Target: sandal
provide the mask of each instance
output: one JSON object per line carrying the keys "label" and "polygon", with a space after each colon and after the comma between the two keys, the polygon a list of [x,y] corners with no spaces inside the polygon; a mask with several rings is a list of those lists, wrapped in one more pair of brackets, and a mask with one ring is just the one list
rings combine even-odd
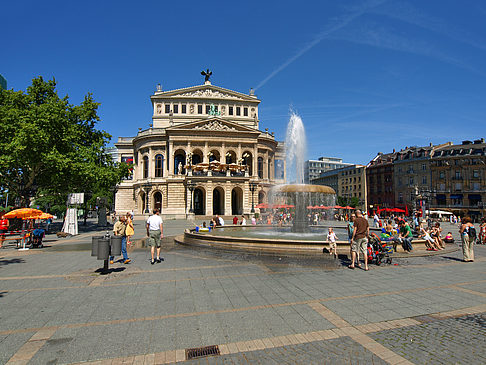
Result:
{"label": "sandal", "polygon": [[355,267],[356,266],[353,266],[349,265],[348,267],[349,269],[353,269],[354,271]]}

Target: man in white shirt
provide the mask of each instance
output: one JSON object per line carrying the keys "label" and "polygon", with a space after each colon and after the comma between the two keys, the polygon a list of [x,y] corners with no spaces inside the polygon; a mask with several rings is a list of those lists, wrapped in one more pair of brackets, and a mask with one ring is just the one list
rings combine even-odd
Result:
{"label": "man in white shirt", "polygon": [[219,219],[219,224],[222,226],[226,225],[225,224],[224,220],[221,216],[217,215],[218,221]]}
{"label": "man in white shirt", "polygon": [[[152,266],[155,262],[159,263],[165,260],[160,257],[161,244],[161,240],[163,237],[163,221],[160,215],[160,210],[156,208],[153,212],[154,214],[147,219],[146,225],[148,241],[148,244],[151,248],[151,262]],[[157,256],[156,260],[154,260],[155,247],[157,247]]]}

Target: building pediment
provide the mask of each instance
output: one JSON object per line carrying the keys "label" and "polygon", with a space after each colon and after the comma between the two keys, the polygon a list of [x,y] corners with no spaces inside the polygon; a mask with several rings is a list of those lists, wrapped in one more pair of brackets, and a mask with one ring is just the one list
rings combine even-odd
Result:
{"label": "building pediment", "polygon": [[193,99],[197,98],[206,99],[221,99],[245,101],[254,102],[261,102],[256,97],[248,95],[231,90],[216,86],[208,84],[204,85],[200,85],[186,88],[179,89],[163,92],[157,92],[151,97],[156,99],[161,98],[184,98]]}
{"label": "building pediment", "polygon": [[241,125],[240,124],[216,117],[212,117],[201,121],[190,122],[175,126],[167,128],[166,130],[167,132],[181,130],[188,131],[186,130],[197,131],[208,131],[239,132],[244,132],[261,133],[258,130]]}

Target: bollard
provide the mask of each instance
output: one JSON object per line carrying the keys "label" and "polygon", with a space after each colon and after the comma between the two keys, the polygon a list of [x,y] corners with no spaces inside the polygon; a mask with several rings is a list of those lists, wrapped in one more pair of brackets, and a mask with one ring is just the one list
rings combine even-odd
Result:
{"label": "bollard", "polygon": [[120,236],[112,236],[110,239],[111,251],[111,255],[113,256],[117,256],[121,255],[122,237]]}
{"label": "bollard", "polygon": [[106,238],[100,238],[102,239],[98,239],[98,252],[97,259],[100,260],[108,260],[110,251],[110,240]]}
{"label": "bollard", "polygon": [[98,256],[98,240],[103,238],[103,236],[93,236],[92,239],[92,247],[91,256]]}

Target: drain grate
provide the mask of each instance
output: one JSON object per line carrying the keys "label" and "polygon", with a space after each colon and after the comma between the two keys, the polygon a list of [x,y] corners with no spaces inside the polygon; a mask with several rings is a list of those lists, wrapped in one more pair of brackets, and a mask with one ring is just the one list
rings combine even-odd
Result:
{"label": "drain grate", "polygon": [[220,355],[219,347],[216,345],[212,345],[214,346],[210,346],[202,347],[198,348],[186,349],[186,360],[188,360],[196,358],[204,357],[216,355]]}

